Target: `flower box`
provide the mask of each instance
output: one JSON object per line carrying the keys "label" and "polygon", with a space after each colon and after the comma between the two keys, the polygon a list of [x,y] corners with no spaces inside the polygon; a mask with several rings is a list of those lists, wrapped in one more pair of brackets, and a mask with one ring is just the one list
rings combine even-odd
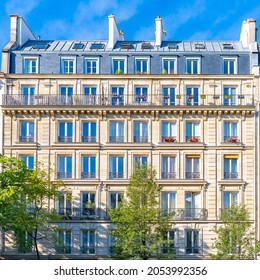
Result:
{"label": "flower box", "polygon": [[237,137],[233,137],[229,138],[226,142],[233,143],[237,143],[238,141]]}
{"label": "flower box", "polygon": [[162,138],[163,142],[175,142],[176,140],[176,138],[174,137],[164,137]]}
{"label": "flower box", "polygon": [[188,142],[199,142],[199,138],[197,137],[190,137],[189,139],[188,137]]}

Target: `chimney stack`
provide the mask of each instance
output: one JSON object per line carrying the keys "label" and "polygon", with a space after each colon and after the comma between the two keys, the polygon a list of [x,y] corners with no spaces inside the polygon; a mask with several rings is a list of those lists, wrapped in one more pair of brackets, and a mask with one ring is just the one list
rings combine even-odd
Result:
{"label": "chimney stack", "polygon": [[166,39],[165,38],[166,33],[164,29],[163,30],[162,20],[160,16],[159,16],[155,19],[156,27],[155,36],[156,46],[161,46],[162,41]]}
{"label": "chimney stack", "polygon": [[109,24],[109,34],[108,47],[112,49],[115,45],[117,41],[124,41],[124,34],[123,32],[118,30],[118,27],[116,23],[115,16],[112,14],[108,16]]}
{"label": "chimney stack", "polygon": [[252,50],[256,47],[257,35],[256,20],[251,18],[250,19],[244,20],[242,24],[240,36],[240,40],[242,43],[243,47],[247,47],[252,48]]}

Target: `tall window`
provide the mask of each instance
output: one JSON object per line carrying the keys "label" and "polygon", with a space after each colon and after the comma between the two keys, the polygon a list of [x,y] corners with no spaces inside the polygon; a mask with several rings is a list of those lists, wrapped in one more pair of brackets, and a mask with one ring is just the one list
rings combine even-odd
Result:
{"label": "tall window", "polygon": [[34,169],[34,156],[30,155],[22,155],[21,158],[22,159],[24,163],[27,168],[28,169],[32,169],[30,170]]}
{"label": "tall window", "polygon": [[71,105],[73,100],[73,87],[69,86],[61,86],[60,89],[60,98],[61,102],[59,102],[63,105]]}
{"label": "tall window", "polygon": [[224,179],[238,179],[238,156],[236,155],[225,155],[224,158]]}
{"label": "tall window", "polygon": [[59,131],[58,142],[72,142],[73,128],[73,123],[71,122],[59,122]]}
{"label": "tall window", "polygon": [[109,163],[110,163],[109,170],[109,178],[112,179],[117,179],[124,178],[124,157],[122,156],[110,156]]}
{"label": "tall window", "polygon": [[122,58],[113,58],[112,61],[112,73],[115,74],[122,74],[126,73],[126,60]]}
{"label": "tall window", "polygon": [[222,73],[225,74],[237,74],[237,59],[235,58],[223,58],[223,64]]}
{"label": "tall window", "polygon": [[163,68],[162,74],[176,74],[177,71],[175,69],[175,59],[165,58],[163,58],[162,61],[162,70]]}
{"label": "tall window", "polygon": [[223,94],[224,92],[224,105],[229,106],[236,105],[237,103],[237,92],[236,94],[237,90],[236,87],[224,87]]}
{"label": "tall window", "polygon": [[82,142],[96,142],[96,122],[83,122],[82,125]]}
{"label": "tall window", "polygon": [[111,105],[124,105],[124,87],[112,87],[111,90]]}
{"label": "tall window", "polygon": [[170,122],[166,121],[168,122],[162,122],[161,131],[161,135],[162,139],[160,139],[164,142],[175,142],[176,140],[177,131],[176,127],[176,123],[174,122]]}
{"label": "tall window", "polygon": [[199,156],[195,155],[190,155],[192,156],[186,156],[186,179],[196,179],[200,178],[200,167],[199,162],[200,164],[200,160]]}
{"label": "tall window", "polygon": [[96,200],[95,202],[96,198],[95,193],[88,192],[84,192],[82,193],[81,194],[81,213],[84,218],[89,219],[95,219],[96,217],[96,209],[95,211],[96,205],[95,206]]}
{"label": "tall window", "polygon": [[238,140],[237,124],[238,125],[236,122],[224,122],[224,142],[237,142]]}
{"label": "tall window", "polygon": [[81,178],[86,179],[92,178],[96,178],[96,156],[82,156],[82,167]]}
{"label": "tall window", "polygon": [[200,142],[200,124],[197,122],[187,122],[186,125],[186,142]]}
{"label": "tall window", "polygon": [[83,87],[84,99],[84,105],[95,105],[97,100],[96,101],[97,96],[96,98],[97,88],[94,86],[85,86]]}
{"label": "tall window", "polygon": [[109,142],[124,142],[124,122],[112,121],[110,123],[110,131]]}
{"label": "tall window", "polygon": [[64,74],[75,74],[76,72],[76,62],[75,58],[62,58],[61,61],[61,73]]}
{"label": "tall window", "polygon": [[85,74],[98,74],[99,72],[99,60],[96,58],[88,58],[86,59],[85,60]]}
{"label": "tall window", "polygon": [[57,206],[57,210],[58,214],[64,216],[68,216],[68,217],[72,215],[72,194],[70,193],[60,193],[58,197]]}
{"label": "tall window", "polygon": [[143,122],[135,121],[134,124],[134,139],[133,137],[134,142],[143,143],[147,143],[148,141],[148,124],[147,122]]}
{"label": "tall window", "polygon": [[176,254],[176,250],[177,236],[177,232],[176,230],[173,230],[166,232],[164,238],[164,243],[162,247],[162,253],[165,254]]}
{"label": "tall window", "polygon": [[190,74],[200,74],[200,59],[198,58],[186,58],[185,73]]}
{"label": "tall window", "polygon": [[22,121],[20,124],[20,132],[19,141],[22,142],[34,142],[34,122],[32,122]]}
{"label": "tall window", "polygon": [[24,58],[24,64],[23,73],[31,74],[36,73],[38,73],[38,59],[36,58]]}
{"label": "tall window", "polygon": [[185,218],[188,219],[194,220],[196,219],[200,219],[201,207],[201,195],[200,193],[186,192],[185,195]]}
{"label": "tall window", "polygon": [[57,177],[60,179],[71,179],[72,177],[72,156],[67,156],[63,155],[65,156],[58,156],[58,168]]}
{"label": "tall window", "polygon": [[138,74],[146,74],[150,72],[150,70],[149,59],[147,58],[136,58],[135,61],[135,73]]}
{"label": "tall window", "polygon": [[149,157],[141,155],[137,155],[135,156],[134,157],[134,166],[138,165],[142,165],[147,164],[148,158]]}
{"label": "tall window", "polygon": [[162,87],[162,105],[165,106],[174,106],[175,104],[175,87],[170,87],[166,86],[168,87]]}
{"label": "tall window", "polygon": [[148,97],[148,87],[135,87],[134,100],[134,104],[137,105],[147,105]]}
{"label": "tall window", "polygon": [[57,254],[71,254],[71,230],[59,230],[58,235],[58,240],[57,244],[56,249]]}
{"label": "tall window", "polygon": [[186,230],[186,254],[198,254],[200,250],[200,242],[199,238],[200,238],[198,230]]}
{"label": "tall window", "polygon": [[236,192],[223,192],[223,208],[229,208],[233,205],[238,203],[238,193]]}
{"label": "tall window", "polygon": [[173,214],[176,208],[176,193],[174,192],[161,192],[161,210],[163,215],[165,216],[171,214]]}
{"label": "tall window", "polygon": [[161,171],[161,178],[164,179],[171,179],[176,178],[176,157],[174,156],[162,156]]}
{"label": "tall window", "polygon": [[34,242],[33,244],[32,232],[30,232],[26,231],[22,233],[22,236],[18,236],[21,238],[20,242],[22,243],[18,244],[18,252],[21,254],[32,253],[33,246]]}
{"label": "tall window", "polygon": [[198,106],[199,104],[199,88],[197,87],[187,87],[186,90],[186,105],[189,106]]}
{"label": "tall window", "polygon": [[82,230],[81,234],[82,238],[82,243],[81,250],[82,254],[95,254],[95,248],[96,244],[95,231],[94,229],[91,229],[87,230]]}
{"label": "tall window", "polygon": [[109,198],[110,208],[116,208],[118,207],[120,202],[121,202],[123,197],[123,193],[121,192],[110,192],[109,194]]}
{"label": "tall window", "polygon": [[35,87],[33,86],[22,86],[22,105],[34,105],[35,103],[35,95],[34,97],[35,91]]}

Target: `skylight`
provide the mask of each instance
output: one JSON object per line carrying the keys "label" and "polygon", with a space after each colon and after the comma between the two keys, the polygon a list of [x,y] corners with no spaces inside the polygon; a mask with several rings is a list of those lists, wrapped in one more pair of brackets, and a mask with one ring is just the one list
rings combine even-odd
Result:
{"label": "skylight", "polygon": [[121,48],[122,49],[132,49],[133,47],[134,46],[130,43],[122,43]]}
{"label": "skylight", "polygon": [[104,44],[100,43],[92,43],[92,46],[91,44],[90,49],[104,49]]}
{"label": "skylight", "polygon": [[85,44],[79,43],[74,43],[73,48],[74,49],[83,49],[84,45]]}
{"label": "skylight", "polygon": [[151,49],[152,47],[150,43],[142,43],[142,44],[141,48],[144,49]]}
{"label": "skylight", "polygon": [[205,49],[205,44],[203,43],[196,43],[195,45],[195,49]]}
{"label": "skylight", "polygon": [[228,43],[223,43],[223,49],[233,49],[234,48],[232,44]]}
{"label": "skylight", "polygon": [[35,44],[33,48],[34,49],[47,49],[47,48],[49,45],[49,43],[45,42],[39,42]]}
{"label": "skylight", "polygon": [[178,44],[176,43],[169,43],[168,46],[169,49],[178,49]]}

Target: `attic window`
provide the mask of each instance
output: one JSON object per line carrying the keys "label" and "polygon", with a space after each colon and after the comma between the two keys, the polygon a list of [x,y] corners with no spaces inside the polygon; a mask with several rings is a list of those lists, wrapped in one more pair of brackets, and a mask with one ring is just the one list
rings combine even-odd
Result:
{"label": "attic window", "polygon": [[44,42],[38,42],[40,43],[36,43],[33,48],[34,49],[47,49],[49,45],[48,43]]}
{"label": "attic window", "polygon": [[84,45],[85,44],[79,43],[74,43],[73,48],[74,49],[83,49]]}
{"label": "attic window", "polygon": [[234,48],[232,44],[228,43],[224,43],[223,45],[223,49],[233,49]]}
{"label": "attic window", "polygon": [[169,49],[178,49],[178,44],[176,43],[169,43],[168,46]]}
{"label": "attic window", "polygon": [[90,49],[104,49],[104,44],[100,43],[92,43],[92,46],[91,44]]}
{"label": "attic window", "polygon": [[152,47],[150,43],[142,43],[142,44],[141,48],[144,49],[151,49]]}
{"label": "attic window", "polygon": [[122,43],[121,48],[122,49],[132,49],[133,47],[134,46],[130,43]]}
{"label": "attic window", "polygon": [[195,49],[205,49],[205,44],[203,43],[196,43],[195,45]]}

